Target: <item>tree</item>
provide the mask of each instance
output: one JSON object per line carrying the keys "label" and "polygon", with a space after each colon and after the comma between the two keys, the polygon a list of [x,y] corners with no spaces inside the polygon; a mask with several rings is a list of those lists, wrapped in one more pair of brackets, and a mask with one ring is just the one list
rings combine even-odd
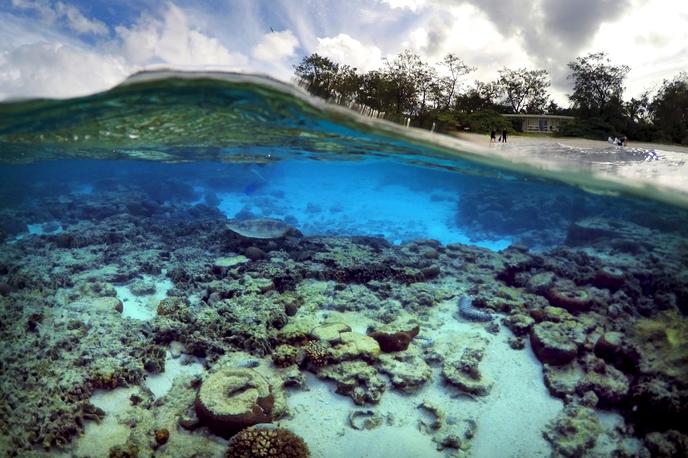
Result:
{"label": "tree", "polygon": [[450,52],[444,58],[440,64],[448,71],[448,75],[440,80],[435,88],[439,89],[438,93],[443,95],[443,108],[446,110],[451,107],[457,90],[457,86],[460,78],[476,70],[476,68],[467,65],[460,58]]}
{"label": "tree", "polygon": [[398,115],[405,114],[410,114],[414,111],[418,89],[419,80],[422,79],[422,71],[424,64],[418,55],[413,53],[409,50],[402,50],[392,61],[385,59],[384,77],[388,80],[395,99],[394,113]]}
{"label": "tree", "polygon": [[294,66],[296,76],[305,87],[307,91],[314,95],[327,99],[331,97],[336,81],[339,69],[339,65],[328,58],[315,53],[303,58],[299,64]]}
{"label": "tree", "polygon": [[598,116],[608,120],[614,116],[618,116],[622,105],[623,83],[630,67],[624,65],[613,65],[605,53],[599,53],[591,53],[584,57],[579,57],[568,64],[571,72],[568,78],[573,80],[573,92],[569,97],[575,109],[584,117]]}
{"label": "tree", "polygon": [[549,97],[547,90],[550,86],[549,75],[546,70],[531,70],[524,68],[514,70],[506,68],[499,71],[499,77],[497,81],[498,86],[505,100],[506,104],[510,106],[514,113],[520,113],[522,110],[530,112],[542,112],[547,104]]}
{"label": "tree", "polygon": [[665,80],[654,99],[651,106],[654,116],[654,124],[660,135],[662,140],[667,141],[684,144],[688,144],[688,73],[683,72],[672,80]]}

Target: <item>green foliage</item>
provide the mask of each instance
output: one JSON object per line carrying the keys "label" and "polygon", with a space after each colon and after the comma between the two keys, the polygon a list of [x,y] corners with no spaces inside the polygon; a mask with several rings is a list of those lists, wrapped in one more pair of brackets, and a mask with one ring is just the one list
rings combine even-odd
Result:
{"label": "green foliage", "polygon": [[651,108],[654,113],[654,123],[657,127],[659,140],[668,141],[688,145],[688,73],[683,72],[673,79],[669,81],[665,80],[653,102]]}
{"label": "green foliage", "polygon": [[438,120],[445,128],[463,131],[469,131],[479,133],[488,133],[493,130],[501,131],[505,129],[512,134],[514,131],[511,121],[495,111],[490,109],[469,113],[464,113],[456,112],[452,113],[446,112],[437,115]]}
{"label": "green foliage", "polygon": [[584,117],[602,116],[608,118],[612,112],[616,111],[622,105],[623,82],[630,69],[625,65],[613,65],[606,54],[601,53],[591,53],[586,56],[577,58],[568,64],[571,71],[569,79],[573,80],[573,92],[569,97],[575,109]]}
{"label": "green foliage", "polygon": [[503,68],[499,73],[499,77],[497,81],[497,85],[506,103],[510,106],[513,113],[520,113],[523,111],[531,113],[539,113],[543,112],[548,101],[549,97],[547,91],[550,85],[548,70],[531,70],[524,68],[513,70],[514,69]]}
{"label": "green foliage", "polygon": [[304,57],[295,67],[295,75],[307,90],[314,95],[342,103],[354,102],[382,113],[385,119],[401,123],[410,117],[412,125],[429,129],[434,124],[439,131],[454,129],[486,132],[503,129],[514,130],[510,120],[503,117],[499,113],[543,113],[576,116],[576,121],[562,127],[558,134],[598,139],[624,135],[633,140],[672,142],[688,144],[688,73],[682,73],[672,80],[665,81],[653,99],[647,92],[626,102],[622,100],[625,79],[629,66],[612,64],[606,53],[591,53],[568,63],[571,72],[568,78],[573,82],[573,90],[570,96],[571,108],[559,107],[549,96],[550,78],[545,69],[502,69],[497,80],[484,82],[476,81],[466,89],[462,84],[462,78],[476,70],[452,53],[433,66],[409,50],[404,50],[395,57],[385,60],[382,68],[359,74],[357,69],[316,54]]}

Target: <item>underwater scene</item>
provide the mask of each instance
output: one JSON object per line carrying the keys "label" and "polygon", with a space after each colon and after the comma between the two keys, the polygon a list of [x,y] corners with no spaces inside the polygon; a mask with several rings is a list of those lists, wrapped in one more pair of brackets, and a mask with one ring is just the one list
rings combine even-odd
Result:
{"label": "underwater scene", "polygon": [[[487,151],[436,134],[420,133],[325,104],[288,85],[258,76],[160,73],[140,75],[109,91],[78,99],[5,102],[0,105],[0,451],[3,456],[108,457],[618,457],[687,456],[688,440],[688,183],[682,155],[672,155],[674,188],[655,173],[663,154],[641,150],[573,151],[565,148]],[[596,172],[621,168],[650,177],[640,186]],[[560,158],[558,169],[542,163]]]}

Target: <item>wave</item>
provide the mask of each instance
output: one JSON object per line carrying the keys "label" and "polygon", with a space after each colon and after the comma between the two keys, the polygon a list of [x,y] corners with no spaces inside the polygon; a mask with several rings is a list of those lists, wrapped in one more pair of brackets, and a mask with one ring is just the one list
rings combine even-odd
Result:
{"label": "wave", "polygon": [[600,193],[637,195],[688,208],[688,170],[685,153],[627,148],[584,149],[561,144],[535,145],[512,148],[485,148],[453,137],[405,127],[379,119],[364,116],[352,110],[312,97],[300,88],[263,75],[213,72],[187,72],[161,70],[135,74],[117,87],[98,94],[66,100],[40,99],[0,103],[0,163],[21,163],[67,158],[126,159],[171,162],[210,160],[225,162],[269,162],[299,157],[321,160],[364,160],[370,157],[388,157],[422,166],[498,176],[504,170],[563,182]]}

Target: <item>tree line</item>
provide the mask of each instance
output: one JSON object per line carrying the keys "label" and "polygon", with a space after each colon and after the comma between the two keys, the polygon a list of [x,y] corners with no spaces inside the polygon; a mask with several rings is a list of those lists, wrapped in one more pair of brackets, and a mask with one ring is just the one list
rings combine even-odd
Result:
{"label": "tree line", "polygon": [[429,128],[434,123],[440,130],[456,129],[484,132],[494,129],[514,130],[511,121],[500,114],[539,113],[571,115],[576,117],[575,122],[564,126],[558,134],[594,138],[605,138],[609,135],[624,135],[633,140],[670,142],[688,144],[688,73],[682,73],[670,80],[663,81],[653,95],[648,91],[628,101],[623,100],[624,82],[630,69],[625,65],[614,65],[605,53],[593,53],[577,58],[568,64],[572,86],[568,107],[562,107],[553,102],[549,89],[552,81],[546,69],[502,68],[494,81],[464,83],[476,69],[454,54],[447,54],[441,61],[431,64],[409,50],[404,50],[393,58],[384,60],[381,68],[365,72],[315,53],[304,57],[294,68],[296,78],[311,94],[340,103],[355,103],[376,111],[389,120],[403,122],[408,119],[415,126]]}

